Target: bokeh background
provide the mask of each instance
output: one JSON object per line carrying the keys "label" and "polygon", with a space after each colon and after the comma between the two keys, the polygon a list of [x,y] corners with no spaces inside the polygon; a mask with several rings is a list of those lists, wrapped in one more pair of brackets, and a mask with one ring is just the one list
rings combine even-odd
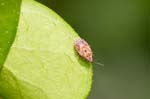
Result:
{"label": "bokeh background", "polygon": [[148,2],[145,0],[36,0],[46,5],[51,8],[61,16],[78,32],[80,36],[88,41],[92,48],[94,53],[94,57],[95,61],[101,62],[105,65],[104,67],[93,64],[94,73],[92,89],[88,99],[150,99],[148,96],[150,94],[148,85],[149,79],[149,58],[148,60],[150,50],[149,49],[149,41],[148,43],[149,38],[148,36],[149,30]]}

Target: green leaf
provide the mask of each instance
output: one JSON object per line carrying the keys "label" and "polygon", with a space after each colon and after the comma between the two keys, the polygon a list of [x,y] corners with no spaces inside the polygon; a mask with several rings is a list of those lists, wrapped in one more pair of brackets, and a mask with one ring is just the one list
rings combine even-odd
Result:
{"label": "green leaf", "polygon": [[18,23],[19,13],[21,1],[19,0],[15,0],[15,3],[14,0],[0,0],[0,69],[1,69],[6,58],[10,47],[14,39],[16,32],[17,25]]}
{"label": "green leaf", "polygon": [[9,53],[1,71],[0,78],[0,95],[5,99],[85,99],[90,91],[92,80],[92,68],[91,64],[80,57],[74,49],[74,40],[79,37],[75,31],[63,20],[54,12],[48,8],[40,4],[35,1],[29,0],[23,0],[22,2],[19,22],[18,29],[16,34],[15,39],[10,49]]}

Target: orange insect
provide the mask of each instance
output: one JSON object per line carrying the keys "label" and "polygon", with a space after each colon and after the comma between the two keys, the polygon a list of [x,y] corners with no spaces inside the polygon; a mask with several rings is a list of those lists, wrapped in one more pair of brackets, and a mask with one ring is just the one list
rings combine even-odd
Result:
{"label": "orange insect", "polygon": [[100,66],[104,66],[105,65],[98,62],[93,61],[93,53],[91,48],[90,47],[90,46],[84,39],[80,38],[81,39],[76,39],[74,42],[74,46],[76,50],[79,54],[79,55],[88,61],[96,64]]}
{"label": "orange insect", "polygon": [[74,41],[74,45],[76,50],[79,54],[79,55],[85,59],[90,62],[93,62],[93,53],[88,43],[83,39],[78,39]]}

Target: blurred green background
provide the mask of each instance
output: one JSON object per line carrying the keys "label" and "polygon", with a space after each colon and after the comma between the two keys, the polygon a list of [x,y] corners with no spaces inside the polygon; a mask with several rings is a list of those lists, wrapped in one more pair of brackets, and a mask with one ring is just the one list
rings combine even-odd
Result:
{"label": "blurred green background", "polygon": [[149,73],[148,60],[148,52],[149,54],[148,45],[148,33],[149,29],[148,24],[148,3],[144,0],[37,0],[51,8],[61,16],[78,32],[80,36],[88,41],[92,48],[94,53],[94,57],[95,61],[101,62],[106,66],[100,67],[94,64],[93,68],[94,72],[92,89],[88,99],[150,99],[148,96],[150,94],[148,86],[148,78]]}

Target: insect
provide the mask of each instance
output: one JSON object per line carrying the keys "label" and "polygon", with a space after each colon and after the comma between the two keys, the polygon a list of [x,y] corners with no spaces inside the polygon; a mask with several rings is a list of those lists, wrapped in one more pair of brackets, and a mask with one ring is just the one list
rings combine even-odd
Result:
{"label": "insect", "polygon": [[90,62],[93,62],[93,53],[88,43],[83,39],[76,39],[74,42],[74,44],[75,48],[79,55],[85,59]]}
{"label": "insect", "polygon": [[93,54],[92,50],[90,46],[84,39],[80,38],[81,39],[76,39],[74,42],[74,46],[76,51],[77,51],[79,55],[88,61],[92,63],[94,63],[101,66],[103,66],[105,65],[98,62],[93,61]]}

